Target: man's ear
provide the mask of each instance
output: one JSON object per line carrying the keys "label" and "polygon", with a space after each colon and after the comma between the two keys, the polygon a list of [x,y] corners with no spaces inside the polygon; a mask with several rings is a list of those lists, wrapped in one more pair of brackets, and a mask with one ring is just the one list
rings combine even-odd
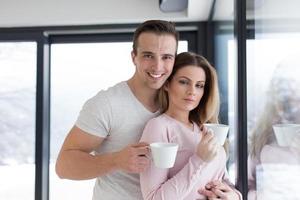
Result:
{"label": "man's ear", "polygon": [[131,57],[132,61],[134,64],[135,65],[136,65],[135,61],[136,55],[133,49],[131,52]]}

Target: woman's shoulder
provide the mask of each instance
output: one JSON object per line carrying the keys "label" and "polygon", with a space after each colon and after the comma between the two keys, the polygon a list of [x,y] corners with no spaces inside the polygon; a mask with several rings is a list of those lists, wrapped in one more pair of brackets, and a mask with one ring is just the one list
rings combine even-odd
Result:
{"label": "woman's shoulder", "polygon": [[142,137],[142,141],[148,141],[146,142],[152,141],[150,142],[159,141],[169,141],[170,138],[173,138],[173,135],[172,126],[170,126],[170,123],[173,123],[163,114],[149,120],[146,125],[144,129]]}
{"label": "woman's shoulder", "polygon": [[287,163],[285,164],[295,163],[296,161],[295,155],[294,157],[291,150],[291,149],[287,147],[283,147],[279,146],[276,144],[266,144],[262,149],[260,157],[261,163]]}
{"label": "woman's shoulder", "polygon": [[158,116],[151,119],[147,122],[147,124],[156,125],[162,126],[164,127],[168,127],[168,126],[173,124],[173,122],[166,114],[162,114]]}

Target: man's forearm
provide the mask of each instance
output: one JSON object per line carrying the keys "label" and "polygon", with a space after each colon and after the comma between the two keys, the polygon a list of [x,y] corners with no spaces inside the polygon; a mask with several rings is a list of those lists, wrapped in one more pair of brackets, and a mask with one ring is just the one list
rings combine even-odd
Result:
{"label": "man's forearm", "polygon": [[78,150],[66,150],[60,154],[56,164],[56,172],[60,178],[67,179],[77,180],[81,180],[92,179],[97,177],[111,172],[117,170],[117,166],[115,160],[116,153],[109,153],[98,155],[92,155],[88,153]]}

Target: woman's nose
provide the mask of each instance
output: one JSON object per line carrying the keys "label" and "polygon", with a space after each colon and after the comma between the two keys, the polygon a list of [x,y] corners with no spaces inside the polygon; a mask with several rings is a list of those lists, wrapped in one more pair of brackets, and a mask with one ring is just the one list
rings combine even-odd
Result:
{"label": "woman's nose", "polygon": [[189,87],[188,92],[189,95],[193,95],[194,97],[195,93],[195,88],[193,87]]}

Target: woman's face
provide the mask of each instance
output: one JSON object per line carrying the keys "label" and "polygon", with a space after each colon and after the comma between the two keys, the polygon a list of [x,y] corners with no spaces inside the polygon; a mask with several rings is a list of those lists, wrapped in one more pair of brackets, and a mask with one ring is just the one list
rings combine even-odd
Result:
{"label": "woman's face", "polygon": [[285,80],[283,79],[275,85],[276,89],[274,94],[275,96],[276,97],[271,100],[275,101],[276,108],[280,118],[280,123],[300,123],[300,99],[299,90],[300,83],[295,80]]}
{"label": "woman's face", "polygon": [[205,72],[202,68],[198,66],[190,65],[183,67],[176,72],[170,82],[166,84],[165,89],[168,93],[169,99],[169,110],[176,111],[190,111],[197,107],[204,93],[204,89],[206,78]]}

